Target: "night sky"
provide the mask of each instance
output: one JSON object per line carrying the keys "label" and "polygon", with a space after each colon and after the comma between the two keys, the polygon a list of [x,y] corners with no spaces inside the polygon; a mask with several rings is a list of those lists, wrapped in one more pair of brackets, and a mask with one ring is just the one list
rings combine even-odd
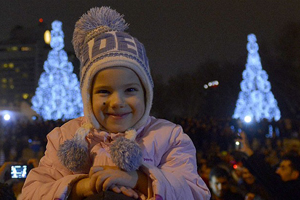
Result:
{"label": "night sky", "polygon": [[153,74],[162,74],[168,77],[177,73],[181,70],[191,70],[201,63],[208,59],[215,60],[222,62],[227,61],[234,63],[247,55],[246,45],[248,33],[255,33],[259,42],[266,47],[272,49],[284,27],[289,23],[300,21],[300,0],[228,0],[224,1],[218,0],[150,0],[112,0],[108,1],[92,0],[85,1],[81,0],[44,0],[40,1],[34,0],[15,0],[5,1],[1,0],[0,5],[1,10],[0,33],[0,41],[8,39],[10,30],[15,26],[34,27],[38,24],[38,19],[42,17],[49,27],[52,21],[59,20],[63,22],[63,30],[65,34],[65,50],[72,51],[71,39],[75,23],[81,15],[92,7],[101,6],[109,6],[124,15],[125,20],[130,24],[128,32],[142,42],[146,48]]}

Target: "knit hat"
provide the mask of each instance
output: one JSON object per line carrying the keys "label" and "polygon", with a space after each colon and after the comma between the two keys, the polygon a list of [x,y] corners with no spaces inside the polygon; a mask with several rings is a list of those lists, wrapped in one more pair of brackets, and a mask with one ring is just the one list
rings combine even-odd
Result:
{"label": "knit hat", "polygon": [[80,69],[80,84],[84,110],[84,114],[95,129],[104,129],[97,120],[92,110],[91,97],[92,82],[95,75],[101,70],[113,67],[120,66],[126,67],[134,71],[141,81],[145,91],[145,112],[141,119],[131,128],[136,130],[145,124],[149,115],[152,104],[153,94],[153,83],[148,62],[148,60],[144,46],[135,38],[124,32],[128,28],[128,24],[124,20],[122,15],[108,7],[97,7],[91,9],[77,21],[73,35],[73,44],[76,55],[81,64]]}

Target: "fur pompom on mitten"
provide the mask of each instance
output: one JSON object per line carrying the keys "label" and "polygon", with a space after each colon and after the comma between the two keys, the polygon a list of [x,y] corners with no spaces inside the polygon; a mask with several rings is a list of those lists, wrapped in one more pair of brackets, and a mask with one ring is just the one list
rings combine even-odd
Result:
{"label": "fur pompom on mitten", "polygon": [[113,162],[121,169],[125,171],[131,171],[136,170],[141,166],[142,162],[142,151],[139,145],[133,140],[133,141],[124,137],[119,137],[114,141],[110,147],[110,154]]}

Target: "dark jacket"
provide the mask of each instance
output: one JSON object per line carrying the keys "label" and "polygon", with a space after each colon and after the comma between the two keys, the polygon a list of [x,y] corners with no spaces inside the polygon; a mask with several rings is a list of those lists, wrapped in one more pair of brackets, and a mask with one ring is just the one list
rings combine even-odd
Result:
{"label": "dark jacket", "polygon": [[[229,191],[224,195],[225,196],[221,199],[224,200],[244,200],[244,198],[241,194]],[[210,200],[215,200],[213,193]]]}
{"label": "dark jacket", "polygon": [[240,184],[239,184],[237,189],[239,193],[240,193],[244,196],[246,196],[248,193],[252,193],[256,195],[255,196],[254,200],[273,200],[270,195],[268,191],[266,191],[265,187],[256,180],[253,184],[250,185],[244,182]]}
{"label": "dark jacket", "polygon": [[300,180],[290,181],[284,182],[278,174],[276,174],[273,168],[265,162],[264,157],[261,155],[255,153],[251,156],[243,159],[243,163],[249,170],[264,186],[268,191],[274,200],[299,200],[300,194]]}

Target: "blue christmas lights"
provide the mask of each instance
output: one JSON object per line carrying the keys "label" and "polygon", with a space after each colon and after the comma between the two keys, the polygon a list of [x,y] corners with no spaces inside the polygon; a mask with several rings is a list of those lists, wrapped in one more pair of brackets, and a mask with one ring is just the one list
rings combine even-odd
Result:
{"label": "blue christmas lights", "polygon": [[277,102],[271,90],[271,85],[268,79],[268,75],[264,69],[263,71],[258,51],[259,47],[256,41],[256,36],[253,34],[249,34],[248,37],[248,45],[247,43],[248,56],[246,65],[246,69],[242,72],[243,79],[240,85],[241,88],[234,113],[233,118],[243,120],[241,121],[250,122],[254,119],[257,123],[263,119],[273,120],[277,121],[280,119],[281,115],[280,111],[277,105]]}
{"label": "blue christmas lights", "polygon": [[56,20],[52,24],[51,36],[51,40],[50,45],[52,48],[49,53],[47,59],[44,63],[44,71],[40,76],[38,88],[36,90],[35,95],[32,99],[32,109],[36,111],[42,118],[46,120],[69,119],[75,118],[83,115],[83,107],[80,92],[79,82],[77,76],[73,72],[73,66],[71,62],[68,62],[68,58],[67,53],[63,50],[64,46],[64,34],[62,30],[62,22]]}

